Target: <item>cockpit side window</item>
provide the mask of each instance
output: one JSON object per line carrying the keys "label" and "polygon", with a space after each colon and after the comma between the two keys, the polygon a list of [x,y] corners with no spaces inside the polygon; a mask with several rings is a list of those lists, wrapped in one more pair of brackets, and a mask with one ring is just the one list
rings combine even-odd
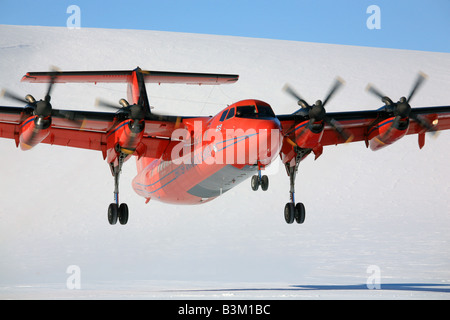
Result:
{"label": "cockpit side window", "polygon": [[235,113],[235,108],[231,108],[229,111],[229,112],[226,118],[227,120],[233,117]]}
{"label": "cockpit side window", "polygon": [[220,122],[222,122],[225,118],[228,112],[228,108],[227,110],[225,110],[222,114],[220,118]]}

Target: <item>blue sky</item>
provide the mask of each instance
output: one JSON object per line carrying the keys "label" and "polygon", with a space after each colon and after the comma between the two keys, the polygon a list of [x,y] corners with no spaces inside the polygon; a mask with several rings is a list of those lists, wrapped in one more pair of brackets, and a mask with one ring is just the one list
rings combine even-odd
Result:
{"label": "blue sky", "polygon": [[[450,52],[450,0],[276,0],[175,0],[143,1],[131,0],[123,1],[65,0],[0,0],[0,24],[54,26],[65,27],[72,13],[67,13],[67,8],[71,5],[77,5],[80,9],[80,26],[93,28],[139,29],[238,36],[328,43],[445,52]],[[368,29],[367,22],[370,18],[380,18],[370,22],[379,22],[380,29]],[[375,12],[367,13],[367,8],[374,4],[380,9],[379,16],[372,16]]]}

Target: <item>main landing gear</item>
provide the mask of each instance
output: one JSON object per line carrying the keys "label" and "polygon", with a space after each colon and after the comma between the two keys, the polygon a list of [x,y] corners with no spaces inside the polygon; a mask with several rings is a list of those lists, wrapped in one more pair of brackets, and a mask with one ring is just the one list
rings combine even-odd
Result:
{"label": "main landing gear", "polygon": [[291,167],[290,163],[285,163],[285,166],[290,179],[290,202],[286,203],[284,210],[284,215],[286,223],[291,224],[295,221],[299,224],[304,223],[306,214],[305,207],[303,203],[295,203],[295,180],[298,169],[299,164],[302,159],[308,155],[311,151],[309,148],[308,150],[302,149],[297,149],[296,152],[295,165]]}
{"label": "main landing gear", "polygon": [[114,166],[114,163],[110,163],[110,168],[112,173],[114,177],[114,182],[115,186],[114,191],[114,198],[115,202],[110,204],[108,208],[108,220],[111,225],[115,225],[118,219],[121,225],[127,224],[129,215],[128,207],[126,203],[119,204],[119,179],[123,163],[127,155],[120,152],[118,159],[118,166]]}

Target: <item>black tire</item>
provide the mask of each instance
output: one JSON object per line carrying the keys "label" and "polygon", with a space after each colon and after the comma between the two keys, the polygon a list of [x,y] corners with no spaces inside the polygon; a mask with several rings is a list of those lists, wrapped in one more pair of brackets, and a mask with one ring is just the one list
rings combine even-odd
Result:
{"label": "black tire", "polygon": [[129,215],[129,212],[128,207],[126,203],[122,203],[119,208],[118,214],[119,216],[119,220],[120,224],[124,225],[127,224]]}
{"label": "black tire", "polygon": [[284,214],[284,215],[286,223],[291,224],[294,222],[295,216],[295,208],[293,203],[288,203],[285,205]]}
{"label": "black tire", "polygon": [[303,203],[297,203],[297,204],[295,207],[295,219],[298,224],[300,224],[304,223],[305,219],[306,212],[305,211],[305,207]]}
{"label": "black tire", "polygon": [[268,175],[264,175],[263,177],[262,175],[261,183],[261,187],[263,191],[267,191],[269,186],[269,180],[267,176]]}
{"label": "black tire", "polygon": [[253,191],[257,191],[259,187],[259,179],[258,175],[253,175],[251,179],[251,186]]}
{"label": "black tire", "polygon": [[117,223],[118,215],[118,207],[116,203],[111,203],[108,208],[108,220],[110,224],[110,225],[114,225]]}

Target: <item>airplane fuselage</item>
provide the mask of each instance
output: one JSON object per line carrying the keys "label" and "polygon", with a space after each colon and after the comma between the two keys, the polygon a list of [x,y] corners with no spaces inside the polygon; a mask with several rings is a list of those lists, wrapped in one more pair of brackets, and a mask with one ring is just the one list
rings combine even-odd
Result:
{"label": "airplane fuselage", "polygon": [[269,105],[261,101],[255,100],[244,100],[227,107],[215,116],[193,124],[193,130],[186,130],[184,137],[174,148],[167,150],[163,156],[158,159],[143,157],[137,160],[138,175],[133,181],[133,187],[136,192],[148,200],[153,199],[167,203],[188,204],[195,204],[207,202],[219,196],[253,175],[271,163],[279,153],[281,146],[280,123],[273,113]]}

